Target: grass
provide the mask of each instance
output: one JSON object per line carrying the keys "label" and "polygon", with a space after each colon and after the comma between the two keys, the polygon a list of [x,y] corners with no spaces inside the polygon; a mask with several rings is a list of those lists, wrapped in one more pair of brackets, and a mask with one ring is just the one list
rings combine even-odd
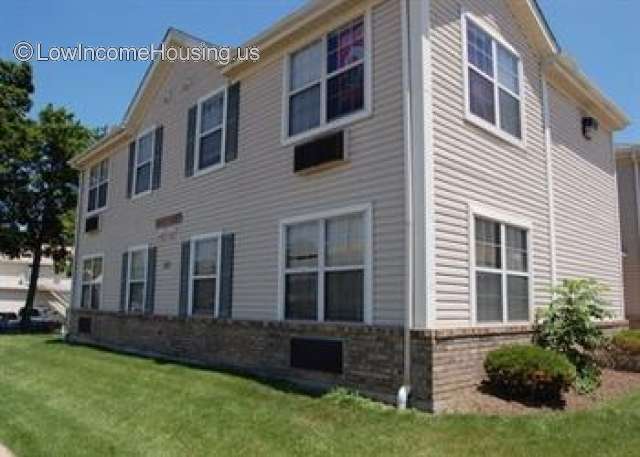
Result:
{"label": "grass", "polygon": [[521,417],[435,416],[414,412],[399,412],[342,392],[313,397],[279,386],[233,375],[121,355],[84,347],[70,346],[50,337],[36,336],[0,336],[0,440],[19,456],[232,456],[339,456],[458,456],[477,455],[506,456],[636,456],[640,451],[640,392],[592,411],[575,413],[553,413]]}

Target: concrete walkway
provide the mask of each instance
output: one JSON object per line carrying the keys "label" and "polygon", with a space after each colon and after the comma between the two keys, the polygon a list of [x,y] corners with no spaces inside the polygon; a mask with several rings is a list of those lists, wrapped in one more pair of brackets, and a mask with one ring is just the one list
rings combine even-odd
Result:
{"label": "concrete walkway", "polygon": [[0,457],[14,457],[14,454],[12,453],[5,447],[1,444],[0,445]]}

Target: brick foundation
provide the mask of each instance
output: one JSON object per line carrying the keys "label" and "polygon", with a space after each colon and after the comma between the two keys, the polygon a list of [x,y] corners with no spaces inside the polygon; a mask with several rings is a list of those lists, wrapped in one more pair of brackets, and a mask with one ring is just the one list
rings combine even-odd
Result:
{"label": "brick foundation", "polygon": [[[95,345],[120,351],[220,368],[226,368],[245,373],[290,381],[314,388],[324,388],[339,385],[357,390],[364,394],[386,402],[395,402],[396,393],[403,381],[403,328],[395,327],[267,321],[216,320],[208,318],[185,318],[162,316],[139,316],[84,310],[72,310],[69,322],[69,339],[73,342]],[[343,342],[343,374],[335,374],[292,368],[290,364],[290,339],[296,337],[338,340]],[[416,401],[424,408],[429,408],[429,389],[427,383],[430,378],[430,355],[424,334],[416,333],[413,338],[414,380]],[[79,332],[78,323],[80,317],[91,317],[91,334]]]}
{"label": "brick foundation", "polygon": [[[395,402],[397,391],[403,382],[403,328],[396,327],[268,321],[217,320],[206,318],[184,318],[164,316],[139,316],[84,310],[72,310],[69,319],[69,341],[94,345],[135,354],[185,362],[272,378],[287,380],[310,387],[323,389],[337,385],[348,387],[373,398],[391,403]],[[531,341],[531,327],[519,327],[474,328],[418,331],[412,331],[412,404],[422,409],[439,411],[447,409],[447,403],[459,389],[475,386],[484,378],[483,361],[489,351],[504,344]],[[342,341],[343,371],[338,374],[292,368],[290,358],[291,339],[300,337]],[[81,317],[91,318],[91,333],[79,332],[78,323]],[[611,329],[627,326],[626,321],[607,324]]]}

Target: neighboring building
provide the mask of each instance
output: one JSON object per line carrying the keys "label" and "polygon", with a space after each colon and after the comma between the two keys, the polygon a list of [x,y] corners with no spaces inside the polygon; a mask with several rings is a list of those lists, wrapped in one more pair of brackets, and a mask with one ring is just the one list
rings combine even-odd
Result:
{"label": "neighboring building", "polygon": [[[481,380],[483,355],[498,344],[529,339],[536,310],[548,303],[552,282],[569,277],[595,277],[607,285],[614,326],[625,326],[613,133],[627,124],[626,116],[588,81],[560,50],[534,1],[472,0],[461,3],[449,0],[326,0],[310,3],[248,43],[262,48],[259,63],[237,61],[224,67],[214,63],[156,61],[147,73],[120,126],[73,162],[83,177],[78,222],[77,266],[70,332],[73,340],[325,385],[340,384],[389,400],[411,388],[414,405],[441,410],[456,391]],[[163,41],[171,48],[199,46],[202,41],[171,28]]]}
{"label": "neighboring building", "polygon": [[[32,259],[28,257],[24,257],[13,259],[6,257],[0,256],[0,314],[14,314],[18,316],[20,311],[25,305],[30,275]],[[56,274],[52,259],[44,257],[41,261],[40,274],[34,306],[54,316],[65,317],[69,305],[71,288],[71,279],[62,274]]]}
{"label": "neighboring building", "polygon": [[617,168],[623,256],[625,297],[627,317],[635,328],[640,326],[640,144],[636,145],[620,145],[617,149]]}

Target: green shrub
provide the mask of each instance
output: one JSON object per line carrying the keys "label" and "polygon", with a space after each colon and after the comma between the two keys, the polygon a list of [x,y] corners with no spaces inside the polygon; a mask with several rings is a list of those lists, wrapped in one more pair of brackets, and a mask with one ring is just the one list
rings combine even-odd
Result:
{"label": "green shrub", "polygon": [[611,343],[616,347],[627,352],[631,353],[635,355],[640,355],[640,330],[626,330],[620,332],[613,336]]}
{"label": "green shrub", "polygon": [[610,316],[605,310],[607,304],[601,295],[606,289],[593,280],[581,279],[563,280],[562,285],[553,289],[553,300],[541,314],[541,318],[537,324],[535,342],[541,346],[564,354],[576,368],[577,378],[575,385],[576,389],[579,393],[589,393],[599,386],[601,373],[595,358],[594,352],[605,344],[606,340],[596,322]]}
{"label": "green shrub", "polygon": [[509,345],[490,352],[485,360],[484,367],[491,385],[502,393],[516,397],[527,397],[537,400],[555,400],[560,399],[562,392],[568,390],[575,380],[576,376],[576,369],[565,356],[556,352],[533,345]]}

